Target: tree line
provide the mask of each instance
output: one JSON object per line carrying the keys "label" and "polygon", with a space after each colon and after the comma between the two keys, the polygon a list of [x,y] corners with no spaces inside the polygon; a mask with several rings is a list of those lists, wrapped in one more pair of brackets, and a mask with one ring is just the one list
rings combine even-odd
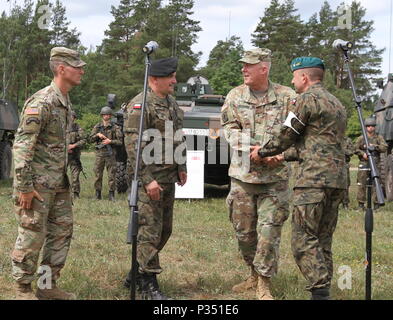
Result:
{"label": "tree line", "polygon": [[[80,117],[85,114],[90,119],[96,118],[86,114],[97,113],[106,103],[107,93],[116,93],[119,102],[126,102],[138,93],[143,87],[144,68],[142,48],[149,40],[156,40],[160,45],[160,50],[154,54],[154,59],[171,56],[179,57],[178,82],[184,82],[190,77],[197,74],[207,77],[217,94],[226,95],[230,89],[242,83],[241,66],[238,62],[245,49],[241,39],[235,35],[227,39],[219,40],[210,53],[206,66],[197,69],[202,52],[193,52],[192,47],[198,40],[198,34],[202,29],[199,22],[193,18],[194,0],[120,0],[119,6],[111,6],[112,21],[105,32],[105,36],[100,45],[89,49],[82,46],[79,31],[71,28],[66,13],[66,9],[60,0],[24,0],[23,5],[18,5],[11,0],[9,12],[2,12],[0,19],[0,97],[11,100],[21,107],[28,96],[48,84],[52,76],[48,67],[50,48],[57,46],[64,46],[78,50],[87,63],[83,84],[70,92],[74,107]],[[266,47],[273,51],[272,81],[290,86],[292,77],[288,64],[296,56],[317,56],[323,58],[326,64],[325,86],[343,102],[350,115],[354,115],[352,97],[349,81],[340,52],[331,48],[334,39],[345,39],[353,42],[355,46],[352,52],[352,67],[359,93],[364,98],[364,106],[371,110],[376,100],[375,81],[383,76],[380,71],[383,49],[377,49],[370,41],[374,23],[365,19],[366,10],[355,0],[345,9],[351,13],[351,26],[346,28],[340,27],[344,3],[333,9],[326,0],[318,11],[306,21],[302,20],[293,0],[272,0],[262,13],[256,28],[251,35],[253,46]],[[48,23],[49,28],[40,28],[39,21],[42,17],[42,6],[49,6],[51,13]],[[349,122],[348,132],[352,137],[359,133],[356,117],[352,116]]]}

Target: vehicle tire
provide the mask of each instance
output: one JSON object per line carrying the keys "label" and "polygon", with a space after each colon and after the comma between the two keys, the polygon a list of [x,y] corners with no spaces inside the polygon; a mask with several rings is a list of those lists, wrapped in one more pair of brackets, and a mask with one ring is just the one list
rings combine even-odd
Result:
{"label": "vehicle tire", "polygon": [[117,162],[116,179],[116,188],[118,193],[124,193],[127,191],[128,187],[128,177],[126,163],[124,162]]}
{"label": "vehicle tire", "polygon": [[385,164],[386,162],[386,168],[385,173],[386,171],[385,180],[385,186],[386,200],[389,201],[393,201],[393,155],[388,155]]}
{"label": "vehicle tire", "polygon": [[11,173],[12,161],[12,152],[11,145],[7,142],[0,142],[0,179],[6,179],[10,178]]}

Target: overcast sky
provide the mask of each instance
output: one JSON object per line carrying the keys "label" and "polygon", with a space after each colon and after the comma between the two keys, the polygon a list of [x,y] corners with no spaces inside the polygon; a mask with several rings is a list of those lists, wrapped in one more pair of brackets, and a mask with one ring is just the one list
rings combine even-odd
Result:
{"label": "overcast sky", "polygon": [[[203,31],[198,34],[198,42],[193,46],[194,50],[203,52],[200,67],[206,63],[209,53],[219,40],[224,40],[231,35],[238,35],[243,42],[245,49],[252,47],[251,41],[251,34],[254,30],[270,1],[271,0],[195,0],[194,13],[194,19],[199,21]],[[82,44],[87,47],[99,45],[104,37],[104,32],[113,19],[110,13],[111,5],[118,6],[121,0],[61,0],[67,11],[67,16],[72,26],[77,28],[82,33],[81,38]],[[360,0],[361,5],[367,9],[366,20],[374,20],[374,30],[371,40],[377,48],[386,48],[383,58],[382,68],[384,78],[388,72],[393,72],[393,55],[391,59],[391,66],[389,71],[389,39],[391,4],[392,0]],[[319,12],[324,0],[295,0],[295,6],[305,22],[313,13]],[[349,1],[339,0],[328,1],[334,11],[341,2],[351,3]],[[9,5],[6,0],[0,0],[0,11],[9,10]],[[17,3],[23,3],[23,0],[16,0]]]}

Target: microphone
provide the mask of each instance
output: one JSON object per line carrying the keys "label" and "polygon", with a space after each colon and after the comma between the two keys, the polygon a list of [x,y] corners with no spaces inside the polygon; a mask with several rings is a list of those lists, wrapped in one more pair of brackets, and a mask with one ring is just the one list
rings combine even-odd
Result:
{"label": "microphone", "polygon": [[340,49],[344,51],[347,51],[352,49],[353,45],[353,43],[348,41],[340,40],[342,39],[338,39],[333,42],[332,47],[336,49]]}
{"label": "microphone", "polygon": [[154,41],[152,41],[148,42],[143,48],[142,50],[145,54],[149,54],[148,55],[152,53],[159,48],[159,47],[158,43]]}

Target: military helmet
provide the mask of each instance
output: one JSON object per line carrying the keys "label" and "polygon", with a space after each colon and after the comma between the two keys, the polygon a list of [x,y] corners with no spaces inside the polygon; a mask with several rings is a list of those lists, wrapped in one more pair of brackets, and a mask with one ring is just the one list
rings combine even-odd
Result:
{"label": "military helmet", "polygon": [[370,117],[366,119],[365,122],[365,126],[376,126],[376,121],[375,117]]}
{"label": "military helmet", "polygon": [[107,107],[103,107],[101,110],[100,115],[110,114],[111,115],[113,114],[112,109],[110,107],[106,106]]}

